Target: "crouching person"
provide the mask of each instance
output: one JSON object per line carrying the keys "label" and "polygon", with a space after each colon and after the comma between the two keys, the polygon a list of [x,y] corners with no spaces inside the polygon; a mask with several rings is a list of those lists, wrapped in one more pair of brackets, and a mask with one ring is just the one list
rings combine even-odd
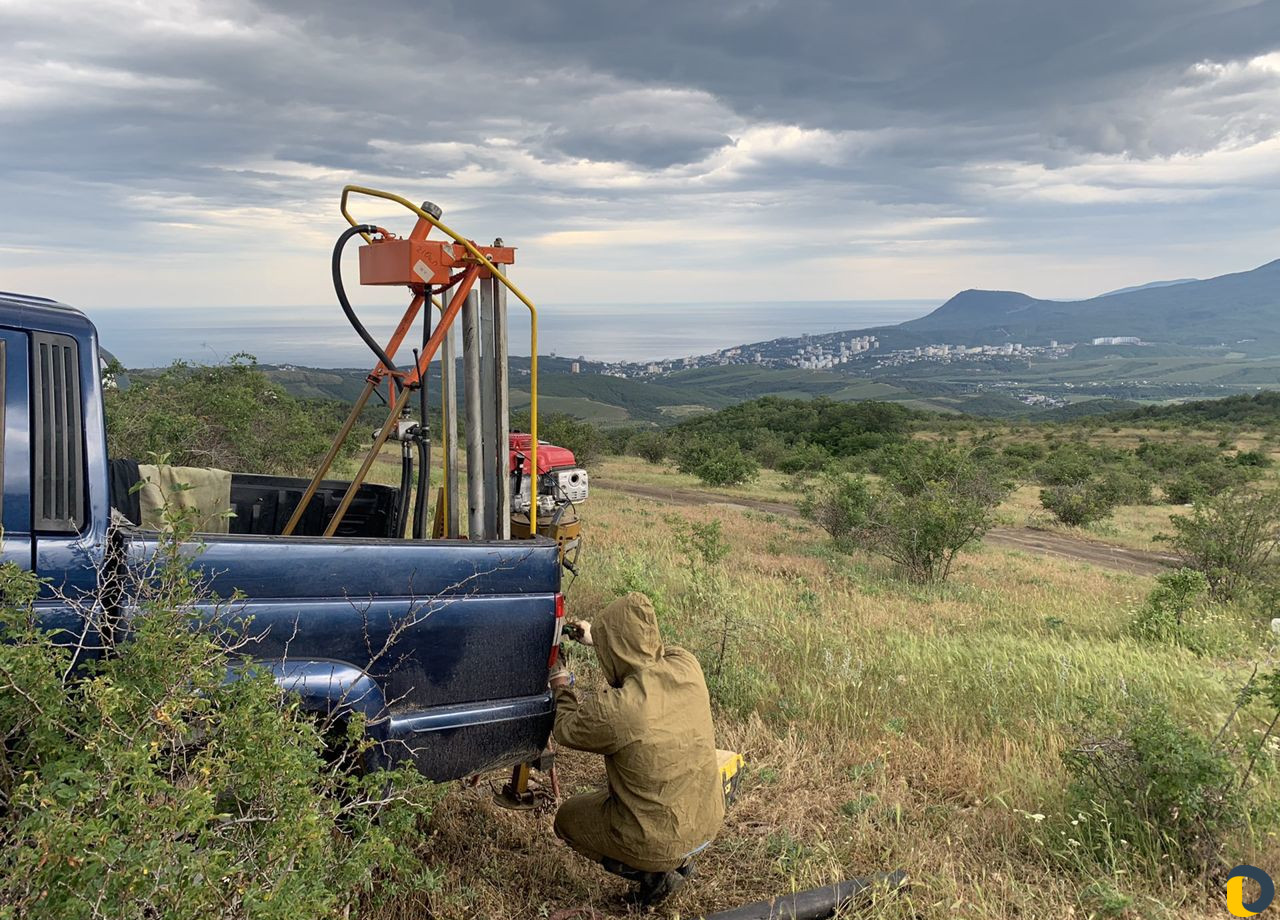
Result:
{"label": "crouching person", "polygon": [[635,897],[643,906],[653,906],[679,888],[692,871],[692,857],[708,845],[721,828],[724,812],[708,691],[698,660],[682,648],[662,644],[653,607],[645,595],[633,593],[609,605],[592,624],[579,624],[581,641],[593,646],[609,687],[597,693],[579,693],[567,671],[556,671],[549,679],[557,701],[553,737],[566,747],[604,755],[608,783],[605,789],[568,798],[555,814],[555,833],[577,852],[615,874],[637,883]]}

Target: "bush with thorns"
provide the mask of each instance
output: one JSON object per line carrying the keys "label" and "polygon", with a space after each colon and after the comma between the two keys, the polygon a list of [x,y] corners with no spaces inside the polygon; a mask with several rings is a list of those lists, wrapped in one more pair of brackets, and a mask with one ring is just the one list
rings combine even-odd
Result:
{"label": "bush with thorns", "polygon": [[[435,875],[409,854],[436,797],[434,788],[409,768],[367,775],[362,769],[369,746],[358,718],[338,726],[307,713],[243,654],[254,625],[237,614],[235,603],[213,599],[183,544],[190,536],[180,524],[164,537],[150,562],[105,579],[98,597],[62,598],[82,615],[80,635],[50,632],[37,621],[34,604],[41,587],[34,576],[9,564],[0,567],[0,918],[274,918],[350,916],[375,906],[376,891],[393,889],[402,903],[407,890],[428,890]],[[101,597],[111,594],[135,599],[128,616],[103,619]]]}

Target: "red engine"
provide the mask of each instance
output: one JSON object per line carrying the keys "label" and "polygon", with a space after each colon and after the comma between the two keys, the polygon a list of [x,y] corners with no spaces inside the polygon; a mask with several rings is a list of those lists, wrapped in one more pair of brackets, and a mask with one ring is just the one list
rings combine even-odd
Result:
{"label": "red engine", "polygon": [[[572,451],[539,440],[538,453],[538,474],[545,474],[558,469],[576,467],[576,460]],[[510,459],[509,470],[515,472],[518,456],[524,456],[524,472],[527,472],[528,459],[532,444],[532,437],[529,433],[513,432],[509,435]]]}
{"label": "red engine", "polygon": [[[549,513],[562,504],[576,504],[585,500],[589,492],[588,473],[578,466],[573,451],[540,440],[538,444],[537,490],[539,514]],[[531,504],[530,473],[529,467],[532,438],[528,433],[512,432],[509,437],[509,469],[514,477],[519,477],[512,487],[512,510],[517,513],[528,513]]]}

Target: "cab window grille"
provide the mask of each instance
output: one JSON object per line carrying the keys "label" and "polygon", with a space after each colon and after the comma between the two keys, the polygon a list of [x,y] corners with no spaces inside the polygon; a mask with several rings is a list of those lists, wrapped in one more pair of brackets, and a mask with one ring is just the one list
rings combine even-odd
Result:
{"label": "cab window grille", "polygon": [[77,342],[71,337],[46,333],[32,333],[33,367],[34,526],[38,530],[75,534],[83,528],[85,514],[84,485],[83,431],[81,422],[80,383]]}

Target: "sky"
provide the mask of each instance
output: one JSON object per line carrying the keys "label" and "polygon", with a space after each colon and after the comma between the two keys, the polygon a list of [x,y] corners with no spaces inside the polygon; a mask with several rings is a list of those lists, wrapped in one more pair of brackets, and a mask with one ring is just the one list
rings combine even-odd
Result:
{"label": "sky", "polygon": [[[1280,2],[1234,0],[898,0],[887,2],[489,0],[485,3],[202,0],[0,0],[0,288],[50,296],[93,311],[139,307],[207,322],[217,309],[333,304],[328,268],[342,184],[356,182],[439,203],[452,227],[482,242],[498,236],[519,249],[512,276],[535,300],[554,304],[936,298],[977,286],[1068,299],[1162,278],[1209,277],[1280,258]],[[407,233],[412,218],[360,201],[357,216]],[[400,302],[398,292],[359,292],[372,304]]]}

